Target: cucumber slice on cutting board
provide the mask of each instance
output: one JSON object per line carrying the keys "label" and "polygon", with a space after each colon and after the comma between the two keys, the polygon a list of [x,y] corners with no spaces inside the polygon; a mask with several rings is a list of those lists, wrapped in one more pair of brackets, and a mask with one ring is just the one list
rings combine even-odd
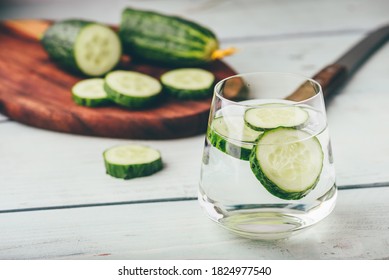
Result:
{"label": "cucumber slice on cutting board", "polygon": [[162,89],[162,86],[158,80],[150,76],[138,72],[118,70],[109,73],[105,78],[104,88],[109,98],[116,103],[123,106],[131,108],[142,108],[150,106],[156,102]]}
{"label": "cucumber slice on cutting board", "polygon": [[57,63],[74,72],[78,72],[88,76],[100,76],[108,72],[119,62],[122,51],[121,47],[121,43],[117,34],[111,29],[104,25],[89,21],[74,19],[55,22],[45,33],[41,41],[43,46],[51,58]]}
{"label": "cucumber slice on cutting board", "polygon": [[265,130],[272,129],[279,127],[292,127],[297,128],[302,126],[308,121],[309,115],[307,111],[299,107],[295,106],[288,106],[284,104],[266,104],[259,107],[251,108],[246,110],[244,118],[247,125],[253,129],[261,131]]}
{"label": "cucumber slice on cutting board", "polygon": [[299,199],[305,196],[314,188],[318,181],[323,167],[323,153],[321,145],[317,138],[306,132],[292,128],[282,128],[282,127],[264,132],[258,139],[256,144],[253,149],[250,158],[250,166],[252,171],[257,178],[268,191],[279,198],[287,200],[294,200]]}
{"label": "cucumber slice on cutting board", "polygon": [[172,70],[167,72],[162,75],[160,79],[164,87],[164,90],[169,94],[177,98],[182,99],[198,99],[208,97],[212,94],[212,88],[215,80],[215,76],[210,72],[206,70],[197,68],[182,68],[180,69]]}
{"label": "cucumber slice on cutting board", "polygon": [[245,125],[243,117],[239,116],[223,116],[213,119],[210,127],[208,129],[208,138],[211,144],[218,149],[223,152],[236,158],[244,160],[249,160],[252,148],[255,141],[262,132],[256,131]]}
{"label": "cucumber slice on cutting board", "polygon": [[104,79],[100,78],[91,78],[93,79],[88,79],[80,81],[72,87],[72,97],[75,103],[83,106],[94,107],[105,105],[110,102],[104,89]]}
{"label": "cucumber slice on cutting board", "polygon": [[129,179],[151,175],[162,169],[163,166],[160,152],[150,147],[141,145],[129,144],[114,147],[107,149],[103,154],[107,174],[118,178]]}

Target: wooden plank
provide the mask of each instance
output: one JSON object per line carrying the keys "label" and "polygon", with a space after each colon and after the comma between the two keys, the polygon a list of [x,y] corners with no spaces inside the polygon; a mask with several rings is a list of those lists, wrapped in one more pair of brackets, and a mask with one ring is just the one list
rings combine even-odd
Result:
{"label": "wooden plank", "polygon": [[[146,141],[124,140],[78,136],[39,130],[12,122],[0,124],[0,182],[1,186],[0,209],[23,208],[42,206],[94,203],[113,201],[121,201],[196,196],[197,190],[204,139],[203,135],[187,139],[162,141]],[[104,150],[112,146],[126,143],[139,143],[153,147],[161,151],[165,168],[152,176],[128,180],[117,179],[106,175],[102,154]]]}
{"label": "wooden plank", "polygon": [[[339,32],[339,30],[354,32],[365,32],[387,22],[387,12],[389,8],[389,3],[385,0],[358,1],[348,0],[339,1],[335,0],[325,1],[318,3],[314,1],[296,1],[250,0],[242,2],[230,1],[192,1],[188,0],[182,1],[167,0],[163,1],[133,1],[119,0],[112,3],[100,0],[99,5],[95,5],[95,1],[87,1],[77,2],[77,9],[74,8],[74,2],[62,1],[56,1],[56,3],[27,3],[23,5],[2,7],[0,11],[0,19],[15,18],[35,18],[58,19],[79,17],[90,19],[97,19],[114,24],[119,22],[122,9],[127,6],[138,8],[155,10],[170,14],[174,14],[198,21],[207,26],[211,27],[222,39],[259,37],[266,36],[276,36],[288,34],[309,34],[315,36],[320,36],[320,32]],[[89,8],[93,5],[93,9]]]}
{"label": "wooden plank", "polygon": [[340,192],[337,206],[332,214],[316,226],[289,239],[270,242],[261,242],[244,239],[229,233],[206,218],[195,201],[128,205],[14,213],[0,214],[0,223],[7,226],[2,227],[2,237],[0,241],[0,259],[7,259],[387,259],[389,255],[389,218],[386,214],[389,210],[389,188],[376,188],[369,190],[350,190]]}

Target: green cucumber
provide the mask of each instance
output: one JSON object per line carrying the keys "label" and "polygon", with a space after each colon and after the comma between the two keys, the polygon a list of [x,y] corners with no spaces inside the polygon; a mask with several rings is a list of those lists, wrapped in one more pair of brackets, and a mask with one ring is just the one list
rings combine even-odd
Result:
{"label": "green cucumber", "polygon": [[92,79],[87,79],[77,82],[72,88],[72,97],[75,103],[79,105],[91,107],[95,107],[105,105],[110,103],[110,102],[104,89],[104,79],[100,78],[90,78]]}
{"label": "green cucumber", "polygon": [[150,147],[141,145],[129,144],[127,145],[115,146],[104,151],[103,155],[107,174],[117,178],[129,179],[151,175],[162,169],[163,165],[160,152]]}
{"label": "green cucumber", "polygon": [[266,131],[258,138],[250,156],[250,166],[252,171],[256,177],[267,190],[273,195],[286,200],[297,200],[307,195],[316,185],[319,179],[323,165],[323,153],[321,145],[317,138],[304,131],[291,128],[285,128],[282,127]]}
{"label": "green cucumber", "polygon": [[104,88],[108,96],[113,102],[126,107],[135,109],[148,107],[156,103],[162,90],[162,86],[158,80],[150,76],[138,72],[118,70],[109,73],[105,78]]}
{"label": "green cucumber", "polygon": [[255,141],[262,132],[256,131],[246,126],[242,117],[238,116],[222,116],[220,117],[214,118],[208,130],[207,136],[209,141],[214,147],[227,154],[236,158],[243,160],[249,160],[250,155]]}
{"label": "green cucumber", "polygon": [[253,108],[247,109],[244,117],[246,124],[253,129],[260,131],[277,128],[278,127],[289,127],[298,128],[304,125],[308,121],[309,115],[307,111],[299,107],[295,106],[289,106],[285,104],[266,104],[261,106]]}
{"label": "green cucumber", "polygon": [[137,58],[145,59],[153,62],[177,66],[188,67],[200,65],[233,53],[234,49],[218,50],[219,44],[218,40],[215,34],[207,28],[196,23],[176,16],[171,16],[151,11],[139,10],[130,8],[126,8],[122,13],[119,35],[122,41],[124,51]]}
{"label": "green cucumber", "polygon": [[51,58],[60,65],[73,72],[80,73],[89,76],[100,76],[108,72],[116,66],[120,59],[121,53],[121,43],[117,34],[111,29],[104,25],[89,21],[74,19],[57,22],[50,26],[43,36],[41,41],[43,46]]}
{"label": "green cucumber", "polygon": [[169,71],[163,74],[160,79],[166,93],[180,99],[199,99],[211,96],[215,77],[212,73],[206,70],[197,68],[182,68]]}

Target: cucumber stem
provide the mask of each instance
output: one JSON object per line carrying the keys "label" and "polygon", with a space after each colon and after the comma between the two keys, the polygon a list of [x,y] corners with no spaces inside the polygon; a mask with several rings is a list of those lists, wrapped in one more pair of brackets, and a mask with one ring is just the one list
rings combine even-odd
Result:
{"label": "cucumber stem", "polygon": [[234,54],[237,50],[236,48],[232,47],[225,49],[220,49],[213,51],[213,53],[211,55],[211,59],[214,60],[220,59],[226,56],[228,56]]}

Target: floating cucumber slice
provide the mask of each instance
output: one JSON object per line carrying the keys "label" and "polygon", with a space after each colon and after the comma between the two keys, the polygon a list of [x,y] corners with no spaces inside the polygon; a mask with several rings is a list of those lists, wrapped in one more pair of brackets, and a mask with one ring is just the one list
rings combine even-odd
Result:
{"label": "floating cucumber slice", "polygon": [[246,110],[244,118],[247,125],[253,129],[261,131],[275,128],[280,127],[300,127],[308,121],[309,115],[307,111],[299,107],[295,106],[287,106],[284,104],[267,104],[262,106]]}
{"label": "floating cucumber slice", "polygon": [[256,131],[245,125],[243,118],[239,116],[224,116],[215,118],[212,122],[211,126],[208,130],[208,138],[211,144],[218,149],[230,155],[239,159],[245,160],[249,160],[250,155],[253,144],[258,137],[262,132]]}
{"label": "floating cucumber slice", "polygon": [[211,72],[202,69],[196,68],[182,68],[180,69],[172,70],[165,73],[160,78],[166,92],[171,95],[177,98],[184,99],[195,99],[204,98],[210,96],[212,92],[212,88],[214,83],[215,77]]}
{"label": "floating cucumber slice", "polygon": [[91,107],[95,107],[103,105],[110,103],[110,101],[108,98],[103,86],[104,84],[104,79],[98,78],[91,78],[93,79],[88,79],[80,81],[72,87],[72,97],[75,103],[79,104],[79,105]]}
{"label": "floating cucumber slice", "polygon": [[138,72],[118,70],[109,73],[105,78],[104,88],[109,98],[117,104],[131,108],[142,108],[150,106],[156,102],[162,89],[160,82],[156,79],[150,76]]}
{"label": "floating cucumber slice", "polygon": [[318,181],[320,176],[323,164],[323,153],[321,145],[317,138],[304,131],[291,128],[277,128],[264,132],[258,139],[257,144],[253,149],[250,158],[250,166],[255,176],[270,193],[282,199],[293,200],[299,199],[305,196],[314,188]]}
{"label": "floating cucumber slice", "polygon": [[160,152],[152,148],[142,145],[128,144],[130,145],[117,146],[106,150],[103,154],[107,174],[118,178],[129,179],[151,175],[162,169],[163,166]]}

